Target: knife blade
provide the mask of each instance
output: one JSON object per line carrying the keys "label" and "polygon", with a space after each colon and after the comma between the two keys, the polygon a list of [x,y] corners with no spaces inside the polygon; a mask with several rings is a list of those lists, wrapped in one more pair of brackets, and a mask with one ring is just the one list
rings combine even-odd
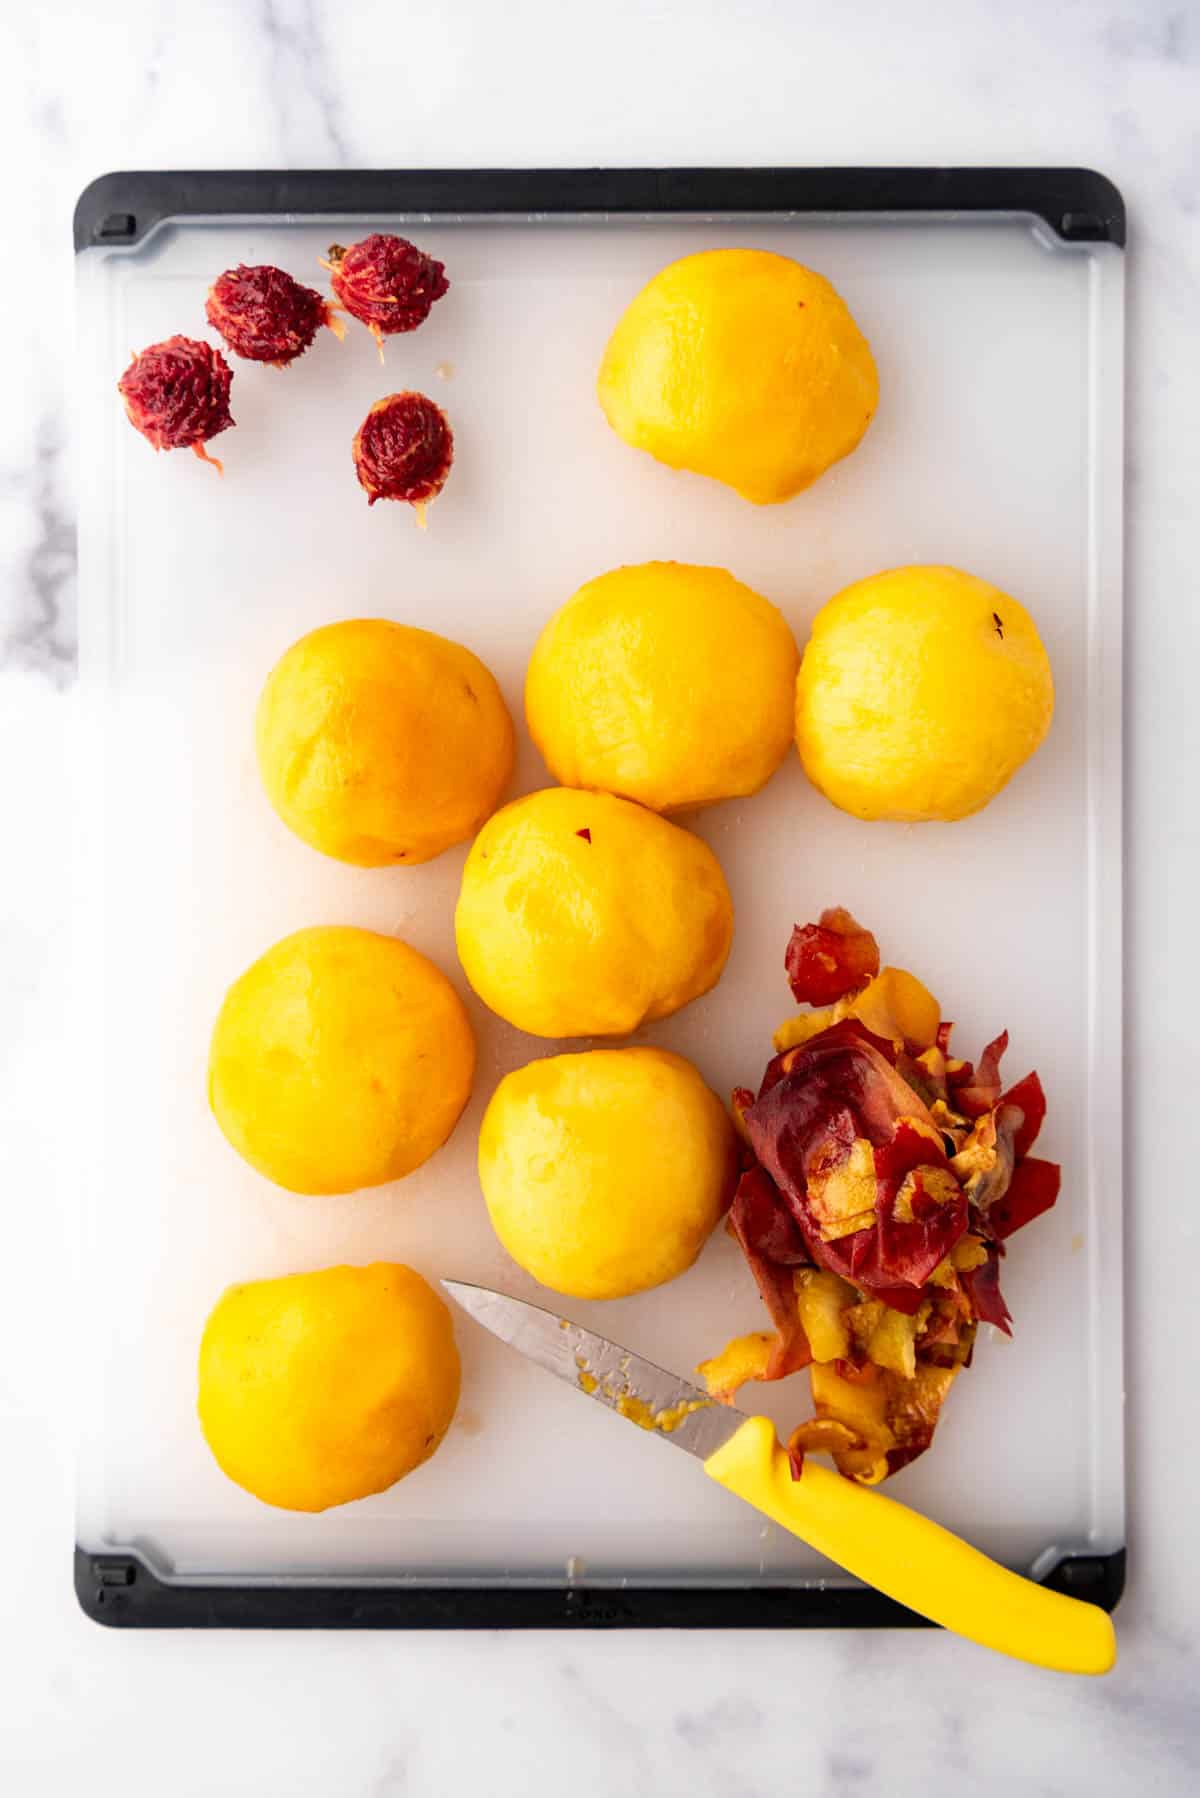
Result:
{"label": "knife blade", "polygon": [[743,1412],[714,1401],[704,1391],[663,1368],[559,1314],[474,1284],[442,1279],[441,1285],[475,1320],[539,1366],[631,1422],[705,1461],[736,1434],[747,1419]]}

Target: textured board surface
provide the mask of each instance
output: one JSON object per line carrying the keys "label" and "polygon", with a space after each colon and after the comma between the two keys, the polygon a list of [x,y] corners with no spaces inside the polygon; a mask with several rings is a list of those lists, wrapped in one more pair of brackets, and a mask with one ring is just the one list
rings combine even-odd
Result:
{"label": "textured board surface", "polygon": [[[524,663],[541,623],[583,580],[618,563],[663,557],[724,565],[779,604],[802,642],[818,605],[853,578],[909,561],[957,562],[1022,598],[1038,620],[1056,672],[1058,716],[1042,752],[983,815],[949,827],[866,826],[838,813],[807,785],[793,756],[759,797],[709,809],[693,823],[722,859],[738,910],[735,949],[716,992],[639,1037],[691,1055],[717,1090],[759,1079],[773,1026],[791,1009],[781,958],[791,924],[839,901],[877,931],[885,959],[917,971],[936,992],[966,1054],[1007,1025],[1012,1078],[1037,1065],[1051,1100],[1042,1151],[1065,1165],[1059,1207],[1012,1243],[1004,1282],[1017,1333],[1008,1343],[985,1327],[929,1454],[888,1487],[1012,1565],[1041,1569],[1061,1553],[1112,1550],[1123,1542],[1120,1296],[1120,532],[1121,252],[1109,245],[1066,247],[1027,221],[861,223],[759,220],[429,222],[407,228],[447,265],[453,288],[418,334],[389,342],[385,369],[361,329],[340,346],[329,333],[289,372],[234,363],[234,429],[218,440],[225,481],[184,453],[157,457],[126,425],[113,387],[132,350],[176,331],[202,336],[204,291],[234,261],[272,261],[316,282],[318,256],[356,222],[164,226],[136,251],[89,250],[81,257],[83,650],[90,711],[80,885],[80,1000],[88,1025],[90,1103],[77,1148],[94,1356],[83,1374],[79,1539],[89,1550],[135,1548],[173,1577],[544,1579],[706,1582],[825,1580],[829,1566],[701,1478],[694,1463],[567,1391],[460,1319],[465,1387],[458,1419],[437,1459],[391,1492],[316,1518],[269,1511],[226,1481],[209,1457],[193,1414],[195,1350],[207,1310],[230,1281],[384,1257],[546,1301],[493,1239],[473,1171],[476,1126],[501,1073],[556,1046],[519,1036],[467,995],[481,1044],[476,1094],[450,1145],[402,1185],[340,1199],[297,1198],[271,1187],[229,1150],[206,1109],[205,1064],[210,1027],[225,986],[274,939],[305,924],[343,922],[399,932],[465,987],[453,952],[452,911],[465,850],[413,871],[357,871],[322,859],[289,835],[261,794],[253,758],[252,711],[264,674],[296,635],[332,619],[377,613],[464,640],[493,668],[518,719]],[[671,257],[718,244],[753,244],[795,255],[835,281],[873,344],[882,380],[880,411],[860,451],[791,504],[764,510],[628,450],[608,430],[593,397],[594,368],[613,320],[638,286]],[[764,1317],[738,1251],[720,1232],[691,1273],[631,1301],[566,1307],[573,1316],[680,1372]],[[350,438],[374,399],[411,385],[445,405],[456,433],[456,467],[422,534],[405,507],[367,506],[350,467]],[[745,1391],[786,1425],[808,1414],[807,1379]],[[514,793],[547,783],[524,732]]]}

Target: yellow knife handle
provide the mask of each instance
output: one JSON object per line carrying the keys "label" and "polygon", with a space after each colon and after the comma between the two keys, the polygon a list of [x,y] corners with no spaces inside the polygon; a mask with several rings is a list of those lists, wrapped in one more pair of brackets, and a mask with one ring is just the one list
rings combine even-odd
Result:
{"label": "yellow knife handle", "polygon": [[1012,1657],[1056,1670],[1085,1674],[1106,1674],[1116,1662],[1116,1642],[1112,1620],[1100,1607],[1053,1592],[997,1564],[937,1524],[902,1505],[809,1461],[800,1480],[793,1480],[788,1459],[769,1418],[753,1417],[703,1465],[712,1479],[861,1580],[949,1630]]}

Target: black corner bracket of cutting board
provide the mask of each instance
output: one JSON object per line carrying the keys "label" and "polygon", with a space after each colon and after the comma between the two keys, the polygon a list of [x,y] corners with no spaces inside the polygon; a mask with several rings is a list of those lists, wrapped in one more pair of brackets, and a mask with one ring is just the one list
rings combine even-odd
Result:
{"label": "black corner bracket of cutting board", "polygon": [[[117,1628],[294,1628],[357,1629],[797,1627],[812,1628],[928,1627],[927,1620],[869,1588],[809,1587],[799,1591],[778,1587],[645,1587],[641,1588],[394,1585],[175,1584],[159,1579],[137,1554],[94,1555],[75,1548],[75,1589],[83,1613],[98,1623]],[[1124,1589],[1126,1554],[1121,1550],[1108,1554],[1064,1558],[1041,1583],[1113,1611]]]}
{"label": "black corner bracket of cutting board", "polygon": [[1038,217],[1065,242],[1126,244],[1125,208],[1121,193],[1106,176],[1085,168],[745,168],[690,169],[163,171],[109,173],[96,179],[81,193],[74,214],[74,248],[136,245],[164,220],[177,217],[445,214],[797,212],[863,214],[1030,214]]}

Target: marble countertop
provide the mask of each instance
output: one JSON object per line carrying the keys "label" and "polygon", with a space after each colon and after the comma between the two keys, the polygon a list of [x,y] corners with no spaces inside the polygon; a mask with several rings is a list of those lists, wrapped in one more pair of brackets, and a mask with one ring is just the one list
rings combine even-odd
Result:
{"label": "marble countertop", "polygon": [[[1189,541],[1200,469],[1200,122],[1200,11],[1183,0],[1092,0],[823,5],[807,0],[608,0],[604,6],[475,0],[222,0],[189,9],[167,0],[123,0],[90,16],[67,0],[49,0],[0,21],[9,253],[0,306],[6,361],[0,436],[0,764],[7,830],[0,903],[0,1113],[8,1279],[0,1319],[0,1515],[9,1557],[0,1594],[0,1787],[24,1798],[63,1793],[287,1794],[287,1798],[440,1798],[444,1794],[761,1798],[779,1791],[902,1798],[952,1785],[979,1793],[1184,1793],[1200,1787],[1200,1570],[1191,1479],[1200,1474],[1190,1258],[1200,1245],[1184,1129],[1189,1112],[1200,818],[1195,799],[1200,709],[1186,702],[1200,642]],[[1131,1581],[1118,1618],[1123,1657],[1115,1675],[1097,1684],[1041,1674],[936,1634],[149,1635],[100,1631],[78,1614],[69,1581],[74,1355],[69,1313],[73,1195],[55,1175],[57,1145],[69,1123],[70,993],[61,947],[68,915],[63,860],[74,711],[74,548],[71,453],[72,203],[84,183],[107,168],[615,163],[1087,163],[1116,179],[1130,207],[1128,440],[1129,992],[1128,1384]]]}

